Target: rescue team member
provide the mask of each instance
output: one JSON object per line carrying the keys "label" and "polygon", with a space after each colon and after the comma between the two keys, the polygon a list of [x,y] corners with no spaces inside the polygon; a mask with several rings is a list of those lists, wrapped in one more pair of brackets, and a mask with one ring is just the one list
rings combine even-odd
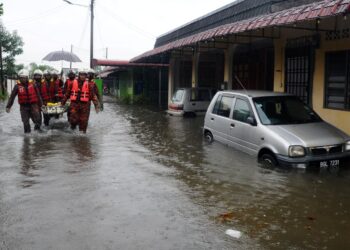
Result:
{"label": "rescue team member", "polygon": [[[43,73],[44,79],[43,78],[44,82],[43,84],[46,86],[47,96],[46,100],[42,100],[47,104],[49,102],[54,102],[51,97],[51,93],[52,89],[50,89],[50,85],[52,77],[50,72],[49,70],[45,70]],[[50,117],[51,116],[47,114],[43,114],[44,120],[44,122],[45,126],[49,126]]]}
{"label": "rescue team member", "polygon": [[50,101],[49,90],[49,86],[48,82],[45,81],[45,79],[43,79],[43,73],[40,69],[34,71],[33,76],[35,83],[39,91],[41,98],[43,102],[43,105],[48,105],[46,104]]}
{"label": "rescue team member", "polygon": [[[68,88],[70,88],[70,87],[73,83],[73,81],[77,81],[75,72],[71,70],[70,70],[68,74],[68,77],[64,85],[64,94],[66,94]],[[68,121],[69,123],[70,115],[70,109],[68,109],[67,114]]]}
{"label": "rescue team member", "polygon": [[70,84],[72,84],[75,79],[76,81],[76,75],[74,71],[70,70],[68,74],[68,77],[64,85],[64,91],[62,92],[66,93],[68,86],[70,86]]}
{"label": "rescue team member", "polygon": [[14,102],[15,97],[18,95],[18,102],[20,105],[20,111],[22,120],[24,127],[24,133],[31,133],[30,118],[31,118],[35,125],[34,130],[40,130],[40,126],[41,118],[40,108],[42,104],[39,91],[36,86],[32,81],[29,81],[29,72],[26,70],[21,70],[18,75],[19,77],[17,83],[13,89],[10,97],[7,104],[6,108],[6,112],[9,113]]}
{"label": "rescue team member", "polygon": [[88,79],[89,83],[92,87],[98,99],[99,104],[99,108],[100,107],[102,111],[103,109],[103,104],[101,96],[99,93],[96,83],[94,80],[95,78],[95,71],[93,69],[89,69],[87,73],[88,73]]}
{"label": "rescue team member", "polygon": [[93,89],[89,83],[87,79],[87,72],[84,70],[79,70],[78,80],[74,81],[69,87],[68,85],[67,91],[61,105],[65,105],[66,101],[70,98],[71,102],[70,107],[70,116],[69,121],[71,125],[71,129],[74,130],[79,125],[79,131],[86,133],[90,112],[91,101],[93,102],[95,107],[96,113],[98,113],[99,109],[97,97]]}
{"label": "rescue team member", "polygon": [[58,72],[55,70],[51,72],[51,76],[52,78],[50,82],[50,91],[51,101],[54,102],[61,102],[63,98],[63,84],[62,80],[60,80],[58,76]]}
{"label": "rescue team member", "polygon": [[[47,105],[48,98],[48,89],[43,78],[43,72],[39,69],[38,69],[34,71],[33,76],[34,83],[39,92],[43,105]],[[42,124],[42,119],[41,110],[40,113],[40,127]]]}

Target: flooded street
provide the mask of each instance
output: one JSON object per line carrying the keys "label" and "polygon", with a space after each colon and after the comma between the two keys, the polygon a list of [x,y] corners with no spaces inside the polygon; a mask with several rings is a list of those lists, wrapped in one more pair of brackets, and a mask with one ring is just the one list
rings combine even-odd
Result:
{"label": "flooded street", "polygon": [[[87,136],[70,131],[65,117],[53,122],[50,128],[40,133],[35,132],[28,136],[24,135],[17,103],[10,114],[5,114],[5,103],[0,104],[0,249],[350,249],[350,170],[344,169],[337,173],[325,171],[290,171],[278,169],[266,169],[258,165],[256,159],[217,143],[209,144],[202,139],[203,117],[185,119],[167,116],[163,113],[139,107],[121,106],[114,103],[105,103],[105,111],[97,115],[92,111]],[[236,239],[224,234],[227,229],[239,230],[243,237]]]}

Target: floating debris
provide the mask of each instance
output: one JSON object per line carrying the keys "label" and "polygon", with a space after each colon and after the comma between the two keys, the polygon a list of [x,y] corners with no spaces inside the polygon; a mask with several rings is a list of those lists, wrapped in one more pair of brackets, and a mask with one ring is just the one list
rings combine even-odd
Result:
{"label": "floating debris", "polygon": [[231,229],[227,229],[229,230],[226,230],[225,234],[231,237],[238,239],[242,236],[242,233],[239,231]]}

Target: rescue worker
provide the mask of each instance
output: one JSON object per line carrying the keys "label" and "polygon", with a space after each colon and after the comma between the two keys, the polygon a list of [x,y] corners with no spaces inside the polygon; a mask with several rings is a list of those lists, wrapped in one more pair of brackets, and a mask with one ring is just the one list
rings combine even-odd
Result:
{"label": "rescue worker", "polygon": [[[42,102],[43,105],[47,105],[47,103],[49,100],[49,98],[48,85],[43,78],[43,72],[39,69],[38,69],[34,71],[33,76],[34,83],[39,91]],[[42,123],[42,119],[41,110],[40,113],[40,126]],[[46,126],[46,122],[44,120],[45,124]]]}
{"label": "rescue worker", "polygon": [[87,78],[87,74],[86,70],[79,70],[78,80],[74,80],[72,84],[68,86],[67,91],[61,105],[65,105],[66,102],[69,98],[71,102],[70,107],[70,116],[69,121],[71,125],[71,129],[75,130],[78,125],[79,127],[79,131],[86,133],[90,112],[91,101],[93,102],[95,107],[96,113],[98,113],[100,109],[99,109],[97,97],[92,87],[89,83]]}
{"label": "rescue worker", "polygon": [[24,133],[30,133],[31,131],[30,120],[31,118],[35,125],[34,130],[40,130],[41,115],[40,110],[41,105],[42,107],[42,102],[39,91],[33,81],[29,81],[29,72],[23,68],[18,75],[18,79],[17,83],[13,89],[10,97],[7,104],[6,108],[6,112],[9,114],[15,98],[18,94],[18,102],[20,106],[20,111],[22,120],[24,127]]}
{"label": "rescue worker", "polygon": [[[46,106],[48,102],[55,102],[55,96],[57,91],[55,87],[56,86],[51,86],[52,76],[50,71],[49,70],[45,70],[43,73],[44,77],[44,84],[46,87],[47,92],[48,96],[44,101]],[[47,114],[43,114],[44,120],[44,124],[45,126],[49,126],[49,122],[51,117]]]}
{"label": "rescue worker", "polygon": [[50,71],[46,70],[43,72],[44,80],[45,82],[49,84],[51,80],[52,76],[51,78],[51,74]]}
{"label": "rescue worker", "polygon": [[[72,70],[70,70],[68,74],[68,77],[64,85],[64,94],[66,94],[67,90],[73,83],[73,81],[77,81],[75,72]],[[67,114],[68,121],[69,123],[70,113],[70,109],[68,109]]]}
{"label": "rescue worker", "polygon": [[88,72],[88,79],[89,83],[92,87],[98,99],[99,104],[99,108],[100,107],[102,111],[103,109],[103,104],[101,96],[99,93],[96,83],[94,80],[95,78],[95,71],[92,69],[88,69],[87,74]]}
{"label": "rescue worker", "polygon": [[63,83],[61,79],[59,79],[58,74],[59,73],[55,70],[54,69],[51,73],[52,78],[50,82],[50,90],[51,100],[54,102],[61,102],[63,98]]}
{"label": "rescue worker", "polygon": [[43,72],[40,70],[38,69],[34,71],[33,76],[35,83],[39,91],[41,98],[43,102],[43,105],[48,105],[46,104],[50,101],[49,90],[49,86],[48,82],[45,81],[45,79],[43,79]]}
{"label": "rescue worker", "polygon": [[74,80],[76,80],[76,75],[74,71],[72,70],[71,69],[68,73],[67,77],[68,75],[68,77],[64,85],[64,93],[66,93],[68,86],[73,83]]}

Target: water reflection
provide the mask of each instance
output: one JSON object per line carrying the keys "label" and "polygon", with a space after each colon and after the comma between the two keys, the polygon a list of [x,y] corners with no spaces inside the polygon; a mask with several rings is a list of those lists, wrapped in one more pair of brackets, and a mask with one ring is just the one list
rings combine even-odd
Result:
{"label": "water reflection", "polygon": [[[350,246],[350,239],[346,236],[350,230],[350,198],[349,171],[342,169],[334,171],[315,169],[300,170],[280,169],[267,169],[258,164],[255,158],[218,143],[208,144],[202,139],[201,127],[203,126],[203,118],[187,119],[165,116],[145,110],[134,109],[126,112],[125,117],[130,120],[131,128],[130,134],[134,136],[139,143],[151,151],[151,158],[169,167],[173,167],[177,170],[176,177],[188,187],[188,194],[196,204],[201,204],[205,212],[214,221],[221,227],[225,228],[229,227],[238,228],[251,238],[259,241],[262,247],[277,249],[312,248],[321,248],[344,249],[344,246]],[[222,222],[217,221],[218,215],[226,212],[233,215],[231,220]]]}

